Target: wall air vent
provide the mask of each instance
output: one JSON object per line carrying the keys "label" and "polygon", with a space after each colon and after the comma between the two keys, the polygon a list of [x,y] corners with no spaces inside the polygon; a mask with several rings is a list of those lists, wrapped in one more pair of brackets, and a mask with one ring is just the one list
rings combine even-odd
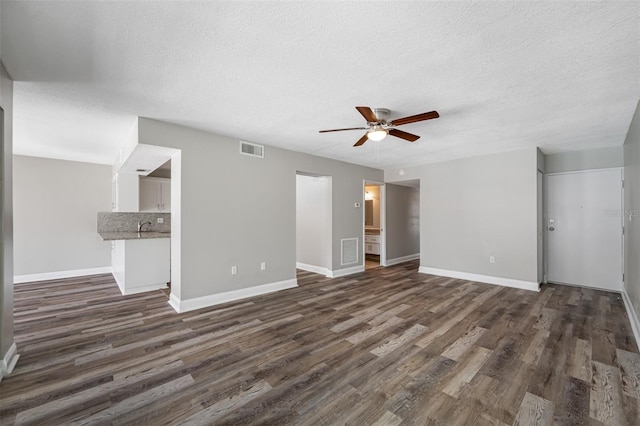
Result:
{"label": "wall air vent", "polygon": [[341,264],[344,265],[358,263],[358,238],[348,238],[344,239],[341,239]]}
{"label": "wall air vent", "polygon": [[244,141],[240,141],[240,154],[260,158],[264,158],[264,146],[262,145],[255,144]]}

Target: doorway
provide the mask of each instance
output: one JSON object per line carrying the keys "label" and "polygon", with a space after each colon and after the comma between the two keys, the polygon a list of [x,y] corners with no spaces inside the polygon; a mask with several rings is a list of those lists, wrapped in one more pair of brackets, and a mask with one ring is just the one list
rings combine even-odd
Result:
{"label": "doorway", "polygon": [[371,182],[365,182],[364,189],[364,238],[365,270],[375,268],[380,266],[384,266],[384,229],[383,225],[384,221],[383,206],[384,188],[384,184]]}
{"label": "doorway", "polygon": [[332,277],[332,177],[307,174],[298,172],[296,176],[296,268]]}
{"label": "doorway", "polygon": [[623,243],[622,170],[618,168],[591,171],[551,174],[547,175],[547,207],[546,225],[548,250],[547,265],[548,281],[557,283],[575,285],[614,291],[621,291],[623,278],[622,247]]}

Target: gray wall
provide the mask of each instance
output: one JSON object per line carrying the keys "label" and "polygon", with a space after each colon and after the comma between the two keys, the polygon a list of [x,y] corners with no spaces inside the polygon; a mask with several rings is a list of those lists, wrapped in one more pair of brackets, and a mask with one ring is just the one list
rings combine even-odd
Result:
{"label": "gray wall", "polygon": [[[363,237],[363,208],[354,208],[354,202],[363,203],[363,180],[383,180],[383,171],[266,146],[264,159],[239,155],[238,140],[223,136],[154,120],[139,118],[139,143],[181,149],[181,171],[172,163],[172,182],[180,175],[181,207],[181,282],[180,299],[184,300],[281,281],[295,279],[296,253],[296,171],[314,175],[332,176],[332,271],[343,269],[354,265],[342,266],[340,260],[340,242],[341,238]],[[238,275],[230,275],[232,265],[238,266]],[[267,262],[267,271],[260,271],[260,262]],[[359,256],[361,266],[363,257],[360,251]]]}
{"label": "gray wall", "polygon": [[614,147],[577,151],[546,155],[544,159],[544,172],[549,173],[566,172],[607,168],[622,167],[624,163],[624,151],[622,146],[616,146]]}
{"label": "gray wall", "polygon": [[624,167],[625,186],[624,190],[625,218],[625,237],[624,241],[625,265],[625,279],[624,286],[638,318],[640,315],[640,196],[640,102],[639,102],[632,120],[624,145],[624,154],[625,158]]}
{"label": "gray wall", "polygon": [[111,166],[14,155],[14,272],[16,276],[111,266],[111,245],[101,240],[96,231],[98,212],[111,210]]}
{"label": "gray wall", "polygon": [[386,247],[387,260],[392,261],[397,258],[419,254],[420,252],[420,189],[387,183],[386,186]]}
{"label": "gray wall", "polygon": [[[469,158],[405,169],[401,175],[399,169],[385,170],[386,182],[420,179],[420,240],[421,266],[489,276],[537,282],[537,149],[529,149],[519,151]],[[495,264],[489,263],[489,256],[495,256]]]}
{"label": "gray wall", "polygon": [[331,217],[332,211],[331,200],[332,186],[330,177],[315,177],[299,175],[296,178],[297,182],[296,191],[296,261],[301,263],[331,270]]}
{"label": "gray wall", "polygon": [[0,61],[0,106],[4,111],[4,118],[1,155],[2,169],[0,176],[0,189],[2,203],[0,207],[2,211],[1,230],[1,239],[0,250],[2,254],[2,269],[0,281],[0,360],[3,359],[13,344],[13,215],[12,192],[12,129],[13,107],[13,83],[3,64]]}

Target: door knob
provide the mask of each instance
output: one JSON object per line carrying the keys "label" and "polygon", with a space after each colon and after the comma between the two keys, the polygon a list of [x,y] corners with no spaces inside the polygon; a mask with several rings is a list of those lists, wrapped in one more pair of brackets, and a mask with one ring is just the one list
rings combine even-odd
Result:
{"label": "door knob", "polygon": [[553,231],[556,229],[553,227],[549,227],[549,231]]}

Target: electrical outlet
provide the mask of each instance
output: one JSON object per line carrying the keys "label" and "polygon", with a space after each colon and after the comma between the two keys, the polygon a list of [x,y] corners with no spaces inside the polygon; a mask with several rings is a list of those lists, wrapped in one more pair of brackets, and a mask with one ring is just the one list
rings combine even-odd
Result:
{"label": "electrical outlet", "polygon": [[489,258],[489,262],[493,264],[494,262],[495,264],[495,258],[494,256],[490,256]]}
{"label": "electrical outlet", "polygon": [[160,217],[158,218],[157,219],[157,223],[159,224],[163,224],[164,222],[164,218]]}
{"label": "electrical outlet", "polygon": [[265,269],[266,271],[266,262],[261,262],[260,269],[264,271]]}
{"label": "electrical outlet", "polygon": [[237,266],[232,266],[231,269],[231,273],[232,275],[236,275],[237,273]]}

